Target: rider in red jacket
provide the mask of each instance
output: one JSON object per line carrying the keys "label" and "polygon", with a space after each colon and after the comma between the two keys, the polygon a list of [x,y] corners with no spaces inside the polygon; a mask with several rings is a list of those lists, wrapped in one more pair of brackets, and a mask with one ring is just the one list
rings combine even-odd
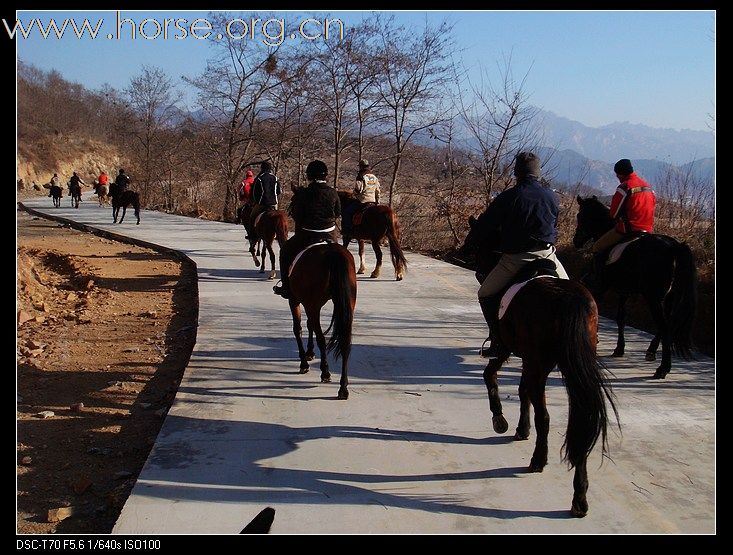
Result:
{"label": "rider in red jacket", "polygon": [[593,244],[592,249],[594,256],[594,269],[597,281],[601,275],[609,249],[615,245],[638,234],[652,232],[656,199],[655,195],[649,183],[636,174],[629,159],[622,159],[615,164],[614,170],[620,183],[611,201],[610,213],[616,223],[614,227],[603,235]]}

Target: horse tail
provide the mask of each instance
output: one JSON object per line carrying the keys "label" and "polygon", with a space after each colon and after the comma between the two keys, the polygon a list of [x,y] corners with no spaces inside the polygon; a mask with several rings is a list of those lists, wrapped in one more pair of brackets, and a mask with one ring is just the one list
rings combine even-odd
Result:
{"label": "horse tail", "polygon": [[332,333],[327,346],[327,350],[333,352],[336,358],[342,357],[346,359],[350,356],[352,334],[353,312],[352,298],[356,295],[356,290],[352,291],[352,281],[355,288],[355,280],[351,275],[353,271],[353,259],[350,254],[346,257],[340,249],[330,247],[326,254],[326,266],[329,272],[329,291],[334,307],[331,323]]}
{"label": "horse tail", "polygon": [[672,343],[672,349],[676,355],[687,359],[691,358],[692,340],[692,328],[696,310],[697,300],[697,272],[694,257],[688,245],[679,242],[674,245],[673,251],[675,266],[672,285],[669,294],[669,298],[671,303],[670,320]]}
{"label": "horse tail", "polygon": [[282,212],[278,211],[277,214],[277,218],[275,224],[275,231],[278,244],[281,250],[287,240],[288,228],[287,219]]}
{"label": "horse tail", "polygon": [[558,367],[563,377],[569,399],[569,415],[565,441],[563,445],[563,459],[568,462],[571,468],[581,463],[588,457],[600,435],[603,453],[607,452],[607,399],[619,423],[613,393],[607,377],[605,368],[596,356],[596,335],[588,324],[593,321],[597,321],[597,310],[590,299],[580,295],[569,295],[563,301],[558,326],[560,331]]}
{"label": "horse tail", "polygon": [[407,262],[400,245],[400,228],[399,223],[393,211],[388,214],[387,229],[387,238],[389,243],[391,260],[395,269],[395,273],[400,277],[406,270]]}

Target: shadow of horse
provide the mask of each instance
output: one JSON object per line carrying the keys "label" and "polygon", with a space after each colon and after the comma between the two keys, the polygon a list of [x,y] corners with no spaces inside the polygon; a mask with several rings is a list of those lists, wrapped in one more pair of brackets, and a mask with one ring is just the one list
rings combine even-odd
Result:
{"label": "shadow of horse", "polygon": [[[645,355],[646,361],[654,361],[661,340],[662,348],[662,362],[655,372],[654,378],[664,378],[671,371],[671,353],[690,360],[692,345],[692,330],[697,304],[697,275],[694,257],[689,247],[669,236],[647,233],[627,246],[618,261],[605,267],[602,286],[592,290],[594,297],[600,300],[608,289],[615,289],[619,294],[616,322],[618,330],[617,344],[612,356],[621,358],[625,351],[625,305],[630,295],[639,294],[645,299],[658,330],[648,347]],[[591,240],[595,241],[616,225],[609,209],[594,196],[584,199],[578,195],[576,199],[579,205],[576,230],[573,241],[575,247],[579,249]]]}
{"label": "shadow of horse", "polygon": [[[347,246],[353,237],[358,240],[360,263],[357,273],[362,274],[366,272],[364,252],[364,242],[370,240],[376,256],[376,267],[369,277],[374,278],[379,277],[382,264],[382,252],[380,246],[383,239],[387,239],[390,249],[390,255],[395,271],[396,281],[402,280],[406,271],[407,263],[400,245],[400,227],[396,216],[390,207],[386,205],[369,205],[360,213],[361,219],[359,223],[354,225],[350,234],[343,233],[343,245]],[[341,191],[338,194],[341,202],[342,210],[350,204],[358,202],[354,197],[353,193]]]}
{"label": "shadow of horse", "polygon": [[[612,391],[603,367],[596,355],[598,336],[598,310],[591,293],[579,282],[549,277],[539,277],[528,282],[516,293],[500,319],[498,332],[502,343],[498,357],[489,360],[483,375],[488,394],[494,432],[504,434],[509,427],[503,415],[497,380],[498,372],[512,352],[522,359],[522,372],[519,385],[520,415],[514,439],[528,440],[530,432],[530,404],[533,408],[537,437],[529,468],[529,472],[542,472],[547,463],[549,420],[545,396],[547,377],[556,366],[561,372],[569,400],[569,416],[564,446],[564,458],[575,471],[573,483],[574,489],[571,511],[573,516],[584,517],[588,510],[586,494],[588,488],[587,459],[600,436],[603,453],[607,451],[607,400],[618,421]],[[494,269],[502,255],[496,251],[499,235],[491,232],[484,213],[479,219],[469,218],[470,230],[459,253],[477,255],[477,278],[479,282]],[[546,264],[546,260],[540,259],[527,265],[515,279],[515,283],[529,279],[528,275]]]}

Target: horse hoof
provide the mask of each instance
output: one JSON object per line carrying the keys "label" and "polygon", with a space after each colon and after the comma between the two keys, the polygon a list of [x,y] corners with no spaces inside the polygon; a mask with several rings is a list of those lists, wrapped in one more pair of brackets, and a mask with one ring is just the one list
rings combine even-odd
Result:
{"label": "horse hoof", "polygon": [[615,349],[611,355],[613,357],[617,357],[617,358],[625,356],[624,355],[624,350],[621,350]]}
{"label": "horse hoof", "polygon": [[499,434],[504,434],[508,429],[508,424],[505,418],[501,416],[493,416],[492,421],[493,427],[495,432]]}
{"label": "horse hoof", "polygon": [[331,381],[331,377],[329,376],[323,377],[322,375],[321,379],[321,383],[330,383]]}
{"label": "horse hoof", "polygon": [[363,268],[359,268],[359,271],[358,269],[357,274],[363,274],[365,273],[365,269]]}
{"label": "horse hoof", "polygon": [[401,275],[397,275],[396,277],[396,281],[400,281],[403,280],[403,276]]}
{"label": "horse hoof", "polygon": [[305,366],[301,366],[299,373],[301,374],[305,374],[309,372],[309,366],[306,364]]}
{"label": "horse hoof", "polygon": [[379,273],[377,272],[373,272],[370,276],[370,278],[377,278],[379,277]]}
{"label": "horse hoof", "polygon": [[315,353],[313,352],[307,352],[306,355],[306,360],[308,361],[312,361],[315,357]]}
{"label": "horse hoof", "polygon": [[645,360],[648,361],[655,361],[656,359],[656,353],[646,353],[645,356]]}
{"label": "horse hoof", "polygon": [[544,466],[545,465],[540,465],[533,463],[531,463],[528,468],[528,472],[533,473],[539,473],[543,472]]}
{"label": "horse hoof", "polygon": [[653,379],[665,379],[668,372],[660,371],[662,370],[658,369],[653,376]]}
{"label": "horse hoof", "polygon": [[340,389],[337,396],[338,400],[347,400],[349,396],[348,390],[344,389]]}
{"label": "horse hoof", "polygon": [[588,511],[588,506],[587,501],[580,503],[573,501],[571,508],[571,512],[572,516],[578,518],[582,518],[586,516]]}
{"label": "horse hoof", "polygon": [[514,438],[516,440],[527,440],[529,437],[529,433],[524,433],[517,429],[515,433]]}

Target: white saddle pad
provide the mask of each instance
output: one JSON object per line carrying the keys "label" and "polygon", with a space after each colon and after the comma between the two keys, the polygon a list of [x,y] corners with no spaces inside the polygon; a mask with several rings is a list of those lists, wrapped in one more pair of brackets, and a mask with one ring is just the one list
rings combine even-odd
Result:
{"label": "white saddle pad", "polygon": [[627,246],[636,241],[641,237],[637,237],[631,240],[623,242],[616,245],[612,248],[606,261],[606,265],[609,265],[617,261],[621,256]]}
{"label": "white saddle pad", "polygon": [[526,284],[535,279],[542,278],[560,279],[558,276],[542,275],[540,276],[535,276],[529,280],[512,285],[506,292],[501,299],[498,315],[499,319],[503,318],[504,315],[514,297]]}

